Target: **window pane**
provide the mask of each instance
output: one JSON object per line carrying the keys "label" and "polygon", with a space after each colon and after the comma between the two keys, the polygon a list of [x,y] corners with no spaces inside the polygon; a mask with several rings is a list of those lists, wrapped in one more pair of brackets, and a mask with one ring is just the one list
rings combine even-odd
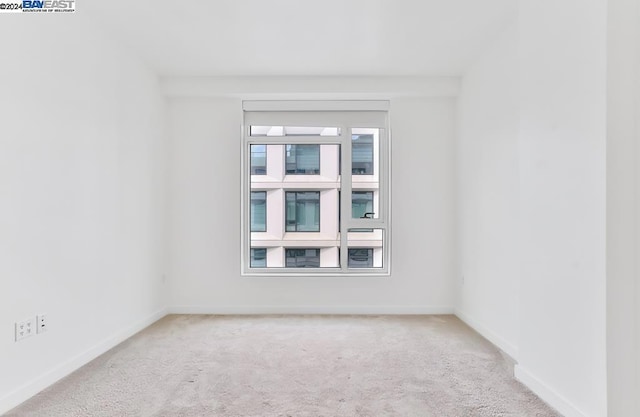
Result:
{"label": "window pane", "polygon": [[355,229],[353,228],[348,230],[348,268],[383,268],[383,241],[384,229]]}
{"label": "window pane", "polygon": [[296,231],[296,192],[286,192],[286,231]]}
{"label": "window pane", "polygon": [[259,191],[257,192],[251,192],[251,232],[262,232],[266,231],[266,191]]}
{"label": "window pane", "polygon": [[348,253],[348,266],[351,268],[369,268],[373,267],[373,248],[349,248]]}
{"label": "window pane", "polygon": [[352,191],[352,218],[374,218],[375,214],[373,208],[373,191]]}
{"label": "window pane", "polygon": [[297,211],[297,231],[319,231],[319,221],[320,217],[319,204],[319,192],[313,193],[299,193],[298,196],[296,209]]}
{"label": "window pane", "polygon": [[286,192],[286,231],[309,232],[320,232],[320,192]]}
{"label": "window pane", "polygon": [[374,153],[374,139],[373,134],[352,134],[352,175],[373,175],[374,171],[373,169],[374,163],[373,159]]}
{"label": "window pane", "polygon": [[266,248],[251,248],[251,253],[250,266],[253,267],[266,267]]}
{"label": "window pane", "polygon": [[285,136],[326,136],[335,137],[341,135],[341,129],[337,127],[307,127],[285,126],[250,126],[250,136],[268,136],[272,137]]}
{"label": "window pane", "polygon": [[266,175],[266,145],[251,145],[251,175]]}
{"label": "window pane", "polygon": [[286,159],[286,174],[298,174],[315,175],[320,174],[320,145],[314,144],[307,145],[285,145]]}
{"label": "window pane", "polygon": [[307,268],[320,268],[320,249],[314,248],[310,249],[306,248],[304,249],[285,249],[286,263],[286,267]]}

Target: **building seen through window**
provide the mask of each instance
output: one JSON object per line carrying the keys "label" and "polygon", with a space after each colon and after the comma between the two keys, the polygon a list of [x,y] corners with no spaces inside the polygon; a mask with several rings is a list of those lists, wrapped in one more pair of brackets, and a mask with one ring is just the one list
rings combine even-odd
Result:
{"label": "building seen through window", "polygon": [[[381,145],[382,130],[378,127],[302,127],[282,125],[247,125],[247,178],[249,200],[247,218],[251,221],[247,250],[247,266],[254,270],[278,270],[282,273],[292,269],[309,270],[354,271],[383,269],[386,257],[385,246],[386,239],[385,206],[380,205],[388,193],[382,180],[384,162],[388,155]],[[344,186],[348,191],[348,201],[344,201]]]}

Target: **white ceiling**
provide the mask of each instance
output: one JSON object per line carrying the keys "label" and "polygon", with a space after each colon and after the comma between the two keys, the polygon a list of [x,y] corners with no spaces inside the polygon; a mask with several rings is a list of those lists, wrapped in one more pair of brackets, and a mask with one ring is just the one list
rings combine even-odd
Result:
{"label": "white ceiling", "polygon": [[120,39],[130,44],[145,61],[161,75],[186,76],[263,75],[373,75],[381,76],[414,75],[460,75],[489,42],[516,17],[517,0],[207,0],[178,1],[158,0],[110,0],[85,3],[84,7]]}

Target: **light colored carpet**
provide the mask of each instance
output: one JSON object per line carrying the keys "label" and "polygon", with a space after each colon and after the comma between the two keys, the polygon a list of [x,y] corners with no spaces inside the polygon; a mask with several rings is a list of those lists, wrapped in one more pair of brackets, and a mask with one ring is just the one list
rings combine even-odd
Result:
{"label": "light colored carpet", "polygon": [[454,316],[232,316],[172,315],[163,319],[116,347],[7,414],[11,416],[126,416],[315,417],[324,416],[365,417],[402,416],[431,417],[560,416],[512,377],[513,362]]}

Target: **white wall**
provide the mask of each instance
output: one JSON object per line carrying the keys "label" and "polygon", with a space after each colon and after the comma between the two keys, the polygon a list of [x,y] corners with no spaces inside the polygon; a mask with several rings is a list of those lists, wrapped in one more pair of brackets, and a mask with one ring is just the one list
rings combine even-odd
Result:
{"label": "white wall", "polygon": [[518,185],[518,96],[517,25],[507,29],[464,75],[458,105],[457,167],[459,272],[456,282],[458,289],[457,314],[512,356],[517,357],[519,284],[518,211],[519,198]]}
{"label": "white wall", "polygon": [[520,111],[520,190],[521,248],[520,329],[516,376],[567,416],[605,416],[607,412],[606,385],[606,233],[606,1],[564,0],[521,0],[519,13]]}
{"label": "white wall", "polygon": [[640,234],[637,197],[640,185],[640,171],[636,168],[640,160],[640,131],[638,121],[640,117],[640,33],[640,3],[636,0],[608,0],[608,24],[607,165],[607,342],[608,368],[608,403],[609,415],[623,417],[640,415],[640,329],[639,286],[637,261],[640,255],[640,248],[637,244]]}
{"label": "white wall", "polygon": [[[164,304],[161,263],[163,243],[162,223],[164,214],[163,129],[164,100],[160,97],[156,77],[101,33],[93,22],[82,13],[66,16],[3,15],[0,33],[3,42],[0,74],[0,414],[157,318]],[[48,314],[48,332],[14,343],[13,324],[18,320],[33,317],[40,312]]]}
{"label": "white wall", "polygon": [[170,231],[171,253],[170,286],[172,311],[189,312],[259,312],[390,313],[449,312],[453,311],[454,225],[455,218],[453,166],[454,102],[451,98],[393,99],[391,105],[393,178],[392,183],[392,275],[388,277],[279,277],[261,278],[240,276],[240,131],[242,119],[240,98],[173,98],[170,103],[171,137]]}
{"label": "white wall", "polygon": [[460,266],[458,311],[461,317],[499,346],[517,357],[516,377],[566,416],[607,416],[606,291],[606,116],[606,29],[607,5],[605,1],[551,1],[521,0],[517,27],[509,30],[472,66],[463,78],[459,107],[459,130],[457,150]]}

